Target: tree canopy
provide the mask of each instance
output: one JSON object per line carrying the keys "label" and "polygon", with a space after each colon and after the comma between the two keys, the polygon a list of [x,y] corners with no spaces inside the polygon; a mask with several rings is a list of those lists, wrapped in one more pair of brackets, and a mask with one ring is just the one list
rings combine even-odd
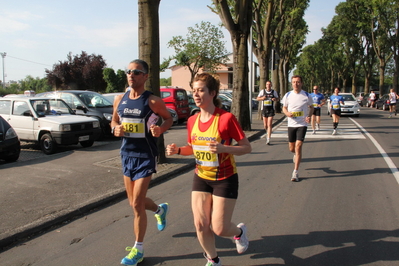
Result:
{"label": "tree canopy", "polygon": [[199,24],[197,24],[193,27],[188,27],[188,32],[185,39],[181,36],[174,36],[168,43],[168,47],[174,49],[175,54],[164,60],[164,62],[160,65],[169,65],[170,61],[175,60],[174,63],[177,65],[187,67],[191,73],[190,88],[193,79],[200,69],[202,68],[209,72],[214,72],[220,64],[226,63],[227,57],[227,51],[225,48],[225,44],[222,40],[224,37],[223,33],[220,28],[208,22],[203,21]]}
{"label": "tree canopy", "polygon": [[67,60],[53,65],[53,69],[51,70],[47,69],[45,70],[48,83],[53,87],[57,89],[66,89],[89,90],[100,92],[106,91],[107,85],[103,78],[103,69],[106,67],[106,63],[102,56],[93,54],[89,55],[84,51],[79,55],[73,56],[71,52],[67,55]]}

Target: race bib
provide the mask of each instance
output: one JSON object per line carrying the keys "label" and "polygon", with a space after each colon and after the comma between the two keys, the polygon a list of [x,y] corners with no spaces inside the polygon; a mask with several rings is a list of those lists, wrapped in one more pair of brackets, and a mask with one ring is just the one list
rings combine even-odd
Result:
{"label": "race bib", "polygon": [[313,107],[318,107],[318,104],[317,103],[313,103]]}
{"label": "race bib", "polygon": [[333,109],[339,109],[340,107],[340,105],[336,104],[334,106],[333,104]]}
{"label": "race bib", "polygon": [[304,116],[304,112],[302,111],[295,111],[291,112],[292,116],[295,117],[299,117]]}
{"label": "race bib", "polygon": [[145,138],[145,130],[144,119],[138,118],[122,118],[122,124],[124,131],[124,137],[133,138]]}
{"label": "race bib", "polygon": [[270,100],[264,100],[263,102],[264,106],[271,106],[272,104],[272,100],[268,99]]}
{"label": "race bib", "polygon": [[217,158],[217,154],[209,152],[209,146],[197,145],[193,145],[193,151],[195,158],[197,164],[203,166],[216,167],[220,166]]}

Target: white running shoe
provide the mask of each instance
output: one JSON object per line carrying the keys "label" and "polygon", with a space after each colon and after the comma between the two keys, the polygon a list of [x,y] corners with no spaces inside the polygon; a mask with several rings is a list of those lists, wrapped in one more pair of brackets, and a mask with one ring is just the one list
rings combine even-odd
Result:
{"label": "white running shoe", "polygon": [[236,245],[237,251],[240,254],[244,253],[248,248],[249,244],[249,242],[247,236],[247,228],[245,224],[243,223],[241,223],[236,226],[242,230],[242,233],[240,237],[234,237]]}
{"label": "white running shoe", "polygon": [[320,124],[316,123],[316,129],[319,130],[320,130]]}
{"label": "white running shoe", "polygon": [[270,140],[271,139],[267,138],[266,143],[268,145],[270,145]]}
{"label": "white running shoe", "polygon": [[332,133],[332,135],[336,135],[337,134],[337,130],[335,128]]}
{"label": "white running shoe", "polygon": [[316,133],[315,129],[314,131],[313,129],[312,135],[315,135]]}
{"label": "white running shoe", "polygon": [[291,178],[291,181],[296,182],[300,181],[299,180],[299,176],[298,172],[296,172],[294,171]]}

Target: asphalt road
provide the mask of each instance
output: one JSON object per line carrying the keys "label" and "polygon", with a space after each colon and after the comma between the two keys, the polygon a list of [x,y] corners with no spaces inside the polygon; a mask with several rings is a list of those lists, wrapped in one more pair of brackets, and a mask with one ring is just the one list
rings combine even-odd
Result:
{"label": "asphalt road", "polygon": [[[360,118],[342,118],[339,126],[340,134],[334,139],[331,135],[332,120],[326,116],[322,116],[322,130],[312,137],[309,131],[303,150],[303,160],[299,170],[300,182],[294,183],[290,181],[293,165],[282,124],[272,136],[272,145],[266,146],[263,138],[251,143],[253,150],[251,154],[236,157],[240,179],[240,191],[233,219],[235,223],[246,222],[249,231],[250,247],[244,255],[238,255],[231,239],[217,238],[217,249],[224,265],[399,265],[399,205],[399,184],[394,175],[399,162],[397,134],[399,126],[399,117],[388,119],[386,112],[363,108]],[[134,244],[132,229],[132,214],[128,202],[124,200],[66,224],[0,254],[1,265],[117,265],[126,254],[123,247]],[[148,195],[159,203],[166,201],[172,206],[165,232],[158,232],[152,214],[148,212],[149,224],[145,241],[145,259],[140,265],[205,265],[195,233],[190,205],[190,196],[192,172],[178,176],[150,189]]]}

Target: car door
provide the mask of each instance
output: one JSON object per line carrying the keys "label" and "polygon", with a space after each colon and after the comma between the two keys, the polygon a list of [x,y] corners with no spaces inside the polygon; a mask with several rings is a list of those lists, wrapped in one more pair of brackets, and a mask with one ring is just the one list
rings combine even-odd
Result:
{"label": "car door", "polygon": [[17,133],[20,139],[25,140],[36,140],[34,136],[34,117],[32,116],[32,112],[28,102],[15,100],[12,104],[11,114],[9,117],[9,122]]}

